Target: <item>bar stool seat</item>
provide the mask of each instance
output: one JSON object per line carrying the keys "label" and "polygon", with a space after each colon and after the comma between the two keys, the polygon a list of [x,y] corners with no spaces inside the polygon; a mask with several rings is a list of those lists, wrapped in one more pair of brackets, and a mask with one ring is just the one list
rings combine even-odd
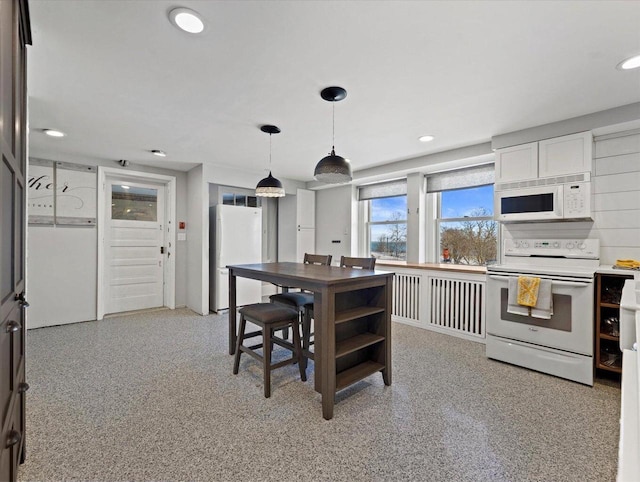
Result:
{"label": "bar stool seat", "polygon": [[[306,373],[302,363],[302,353],[299,329],[298,311],[294,309],[280,305],[268,303],[260,303],[246,306],[240,309],[240,324],[233,369],[233,374],[238,374],[241,352],[247,353],[263,363],[264,391],[265,398],[269,398],[271,393],[270,380],[272,371],[285,365],[298,363],[301,379],[306,382]],[[273,344],[277,344],[292,351],[292,357],[271,365],[271,355]],[[274,330],[282,329],[292,327],[293,335],[293,343],[278,338],[273,336]],[[250,347],[243,344],[244,340],[262,335],[262,343]],[[247,320],[260,327],[260,331],[245,333]],[[262,347],[263,355],[259,355],[256,350]]]}
{"label": "bar stool seat", "polygon": [[314,300],[314,294],[305,292],[289,292],[285,293],[277,294],[269,296],[272,303],[285,304],[299,310],[303,309],[305,305],[309,304],[313,304]]}

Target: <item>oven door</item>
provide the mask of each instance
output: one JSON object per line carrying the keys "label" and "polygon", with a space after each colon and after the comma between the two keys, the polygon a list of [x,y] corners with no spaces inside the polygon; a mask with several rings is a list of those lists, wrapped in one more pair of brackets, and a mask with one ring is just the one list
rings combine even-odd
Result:
{"label": "oven door", "polygon": [[487,333],[492,335],[591,356],[593,355],[593,280],[568,281],[552,279],[553,314],[550,319],[542,319],[524,315],[507,313],[509,275],[489,274],[487,278]]}

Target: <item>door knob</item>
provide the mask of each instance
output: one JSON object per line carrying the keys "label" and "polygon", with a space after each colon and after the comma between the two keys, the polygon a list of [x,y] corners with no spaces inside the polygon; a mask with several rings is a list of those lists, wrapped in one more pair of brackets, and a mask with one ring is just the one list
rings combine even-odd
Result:
{"label": "door knob", "polygon": [[6,323],[6,333],[11,333],[19,331],[21,327],[20,323],[16,322],[16,321],[11,320]]}
{"label": "door knob", "polygon": [[26,299],[25,300],[25,295],[24,291],[19,294],[16,294],[14,299],[20,303],[23,308],[26,308],[30,306],[30,305]]}
{"label": "door knob", "polygon": [[18,393],[24,393],[30,388],[29,384],[25,382],[21,382],[20,384],[19,382],[17,389]]}
{"label": "door knob", "polygon": [[19,443],[21,439],[21,437],[20,433],[14,430],[11,430],[8,435],[6,441],[6,448],[8,448]]}

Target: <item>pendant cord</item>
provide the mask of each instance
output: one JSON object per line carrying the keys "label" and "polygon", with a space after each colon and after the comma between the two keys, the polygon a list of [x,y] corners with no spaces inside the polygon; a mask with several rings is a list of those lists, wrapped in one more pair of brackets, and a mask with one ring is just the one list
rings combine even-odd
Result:
{"label": "pendant cord", "polygon": [[332,104],[332,151],[336,150],[335,149],[335,101]]}
{"label": "pendant cord", "polygon": [[269,172],[271,172],[272,151],[272,135],[270,132],[269,137],[270,141],[270,145],[269,166]]}

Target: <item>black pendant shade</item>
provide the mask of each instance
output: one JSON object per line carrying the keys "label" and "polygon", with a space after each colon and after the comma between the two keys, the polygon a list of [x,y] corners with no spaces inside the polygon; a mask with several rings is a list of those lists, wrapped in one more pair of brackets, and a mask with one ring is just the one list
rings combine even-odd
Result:
{"label": "black pendant shade", "polygon": [[[267,177],[258,182],[255,192],[256,196],[261,197],[281,197],[285,196],[285,191],[281,182],[277,178],[273,177],[271,171]],[[260,128],[262,132],[270,134],[270,150],[269,165],[271,165],[271,135],[279,133],[282,131],[277,127],[272,125],[264,125]]]}
{"label": "black pendant shade", "polygon": [[322,182],[331,183],[345,183],[352,180],[352,176],[350,164],[344,157],[336,155],[333,147],[330,154],[319,161],[315,168],[314,175],[315,179]]}
{"label": "black pendant shade", "polygon": [[260,181],[259,182],[256,187],[256,196],[265,197],[282,197],[285,195],[282,183],[277,179],[273,177],[270,171],[268,176]]}
{"label": "black pendant shade", "polygon": [[[343,157],[335,154],[335,149],[333,145],[331,153],[319,161],[315,168],[314,175],[315,179],[322,182],[336,184],[350,182],[352,179],[351,167],[349,161]],[[334,86],[325,88],[321,92],[321,97],[325,100],[331,102],[336,102],[346,98],[347,92],[343,88]],[[333,133],[335,138],[335,108],[333,117],[334,125]]]}

